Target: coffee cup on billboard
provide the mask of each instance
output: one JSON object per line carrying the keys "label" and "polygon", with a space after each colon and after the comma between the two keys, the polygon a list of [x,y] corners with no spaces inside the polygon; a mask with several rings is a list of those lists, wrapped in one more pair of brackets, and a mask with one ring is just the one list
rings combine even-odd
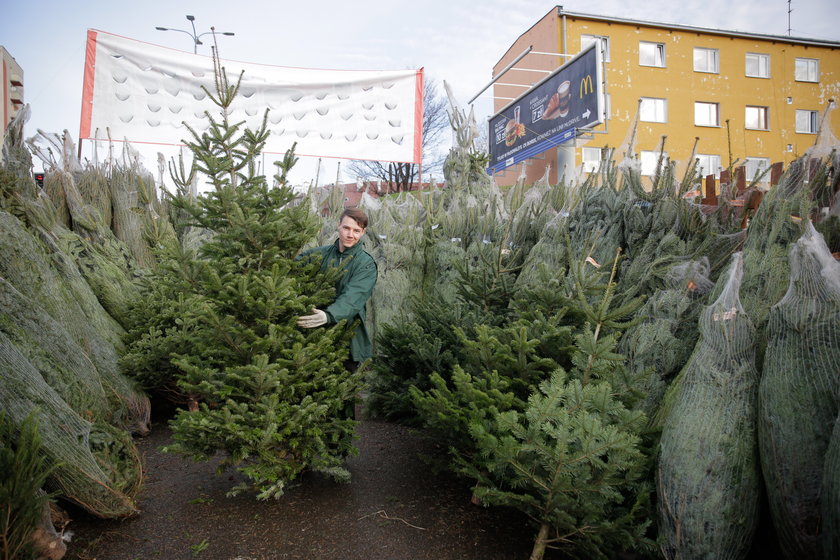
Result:
{"label": "coffee cup on billboard", "polygon": [[560,83],[557,90],[559,101],[558,111],[560,117],[564,117],[568,115],[571,99],[571,82],[567,80]]}

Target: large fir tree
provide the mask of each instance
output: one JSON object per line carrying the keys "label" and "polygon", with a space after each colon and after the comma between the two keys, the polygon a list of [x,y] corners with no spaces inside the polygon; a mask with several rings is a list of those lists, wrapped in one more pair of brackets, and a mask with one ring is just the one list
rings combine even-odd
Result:
{"label": "large fir tree", "polygon": [[[295,317],[332,301],[335,277],[318,273],[319,263],[294,260],[302,248],[317,233],[319,222],[304,204],[295,204],[295,193],[286,185],[285,176],[295,160],[292,149],[280,163],[274,187],[257,170],[256,161],[268,136],[267,111],[260,128],[252,132],[230,118],[240,82],[231,83],[216,59],[216,92],[206,92],[220,109],[220,118],[207,115],[210,125],[205,133],[192,132],[193,172],[172,171],[179,193],[170,201],[191,228],[201,231],[205,241],[195,250],[188,249],[185,234],[179,244],[162,249],[161,267],[151,280],[145,308],[136,310],[144,322],[133,327],[123,365],[136,371],[151,387],[176,386],[194,402],[189,410],[181,410],[171,422],[175,443],[165,448],[203,461],[221,451],[225,456],[218,470],[233,466],[248,478],[232,490],[255,488],[259,498],[279,497],[288,483],[305,470],[320,471],[341,480],[349,477],[341,458],[352,450],[353,420],[345,418],[341,410],[360,388],[360,375],[347,373],[342,365],[347,356],[349,330],[343,324],[304,331],[295,326]],[[209,191],[193,199],[187,193],[195,170],[208,178]]]}

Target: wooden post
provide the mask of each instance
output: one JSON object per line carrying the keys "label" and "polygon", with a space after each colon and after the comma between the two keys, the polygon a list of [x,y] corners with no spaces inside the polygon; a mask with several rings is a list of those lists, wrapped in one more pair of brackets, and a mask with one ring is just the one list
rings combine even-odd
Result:
{"label": "wooden post", "polygon": [[746,190],[746,170],[744,166],[739,166],[735,171],[736,196],[742,195]]}
{"label": "wooden post", "polygon": [[777,185],[783,173],[783,162],[777,162],[771,165],[770,172],[770,185],[773,186]]}
{"label": "wooden post", "polygon": [[717,206],[716,181],[715,176],[712,174],[706,176],[705,181],[705,196],[702,200],[701,203],[705,205]]}

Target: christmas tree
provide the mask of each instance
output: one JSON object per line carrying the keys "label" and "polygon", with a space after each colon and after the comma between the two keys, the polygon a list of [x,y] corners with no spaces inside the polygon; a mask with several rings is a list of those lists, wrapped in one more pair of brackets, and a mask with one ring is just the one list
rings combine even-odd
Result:
{"label": "christmas tree", "polygon": [[[320,222],[300,203],[284,177],[295,161],[293,147],[277,165],[280,170],[273,186],[258,172],[256,161],[268,136],[266,112],[259,130],[251,131],[230,119],[240,80],[232,84],[216,58],[216,92],[207,92],[222,113],[217,119],[208,113],[209,128],[201,134],[193,130],[188,145],[195,159],[190,173],[176,168],[171,173],[178,189],[169,202],[186,221],[175,228],[183,234],[179,242],[161,249],[160,266],[150,282],[144,309],[136,310],[146,323],[132,327],[124,366],[135,371],[150,386],[175,388],[190,398],[190,409],[179,411],[171,423],[174,443],[165,449],[205,461],[220,451],[225,455],[218,471],[234,467],[247,478],[231,492],[255,488],[260,499],[281,496],[287,484],[305,470],[320,471],[342,481],[350,478],[341,459],[352,450],[353,421],[341,413],[360,388],[360,376],[344,370],[351,332],[344,324],[304,331],[295,326],[295,318],[332,301],[336,276],[319,272],[319,263],[294,259],[317,233]],[[210,190],[194,198],[187,193],[195,171],[207,177]],[[204,242],[196,249],[188,248],[189,231],[200,231]]]}

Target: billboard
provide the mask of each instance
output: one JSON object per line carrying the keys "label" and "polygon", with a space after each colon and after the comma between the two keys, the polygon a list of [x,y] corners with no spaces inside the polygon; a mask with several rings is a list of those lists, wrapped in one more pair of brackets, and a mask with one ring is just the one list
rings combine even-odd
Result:
{"label": "billboard", "polygon": [[[369,71],[292,68],[253,63],[221,60],[232,83],[243,72],[240,91],[229,112],[232,123],[244,122],[249,129],[258,130],[267,109],[269,135],[263,152],[281,154],[297,142],[296,155],[418,163],[422,155],[423,70]],[[181,145],[192,138],[186,125],[201,134],[208,130],[210,123],[205,111],[216,118],[218,111],[202,88],[215,92],[212,58],[155,45],[96,30],[88,30],[79,139],[128,141],[134,143]]]}
{"label": "billboard", "polygon": [[602,59],[600,42],[596,41],[569,61],[492,117],[489,122],[490,160],[488,172],[492,174],[545,151],[575,137],[576,129],[593,127],[603,122],[602,68],[600,63]]}

